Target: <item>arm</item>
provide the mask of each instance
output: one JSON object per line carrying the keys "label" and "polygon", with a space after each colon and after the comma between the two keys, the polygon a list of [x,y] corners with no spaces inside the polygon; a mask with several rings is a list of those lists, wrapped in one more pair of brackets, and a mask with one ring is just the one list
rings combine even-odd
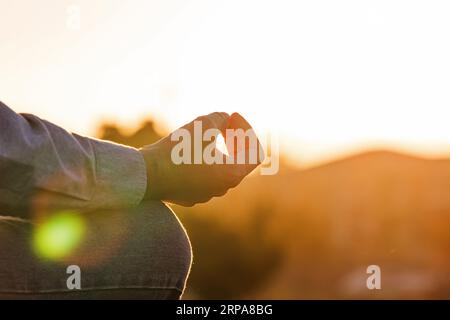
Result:
{"label": "arm", "polygon": [[141,201],[146,191],[147,177],[144,159],[138,150],[121,145],[72,134],[53,124],[28,114],[18,115],[0,101],[0,215],[7,215],[24,217],[30,206],[40,204],[34,202],[44,199],[55,207],[92,209],[97,208],[109,208],[135,205]]}
{"label": "arm", "polygon": [[[172,150],[177,143],[172,140],[170,135],[153,144],[139,150],[121,145],[72,134],[53,124],[28,114],[19,115],[0,102],[0,215],[5,215],[28,218],[29,209],[83,209],[88,210],[126,207],[138,204],[142,199],[161,200],[188,206],[208,201],[215,196],[223,196],[229,189],[238,185],[260,162],[252,164],[174,164],[171,158]],[[217,129],[220,133],[228,129],[251,129],[250,125],[238,114],[230,115],[216,112],[196,119],[180,128],[194,134],[194,121],[200,121],[206,129]],[[236,156],[237,149],[228,151]]]}

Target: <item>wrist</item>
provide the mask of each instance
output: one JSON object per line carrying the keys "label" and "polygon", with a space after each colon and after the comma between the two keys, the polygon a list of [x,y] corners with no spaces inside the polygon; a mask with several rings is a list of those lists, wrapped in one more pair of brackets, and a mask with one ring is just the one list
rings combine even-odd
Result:
{"label": "wrist", "polygon": [[139,151],[142,155],[146,164],[147,184],[146,192],[144,198],[147,199],[157,200],[161,200],[160,192],[160,188],[163,182],[158,177],[159,170],[158,167],[157,154],[157,150],[150,145],[139,149]]}

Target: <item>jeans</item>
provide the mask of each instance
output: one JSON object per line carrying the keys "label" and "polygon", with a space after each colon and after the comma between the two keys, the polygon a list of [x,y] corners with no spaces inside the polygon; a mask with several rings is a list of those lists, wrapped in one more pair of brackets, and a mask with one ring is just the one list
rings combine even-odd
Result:
{"label": "jeans", "polygon": [[[192,258],[190,242],[183,227],[173,212],[165,204],[155,201],[145,201],[136,208],[124,210],[109,210],[80,213],[75,213],[78,225],[82,225],[83,232],[75,246],[67,254],[54,256],[40,252],[37,244],[38,229],[46,224],[0,217],[0,299],[179,299],[183,292],[190,269]],[[68,266],[79,266],[80,289],[69,288],[68,280],[72,273],[68,272]]]}

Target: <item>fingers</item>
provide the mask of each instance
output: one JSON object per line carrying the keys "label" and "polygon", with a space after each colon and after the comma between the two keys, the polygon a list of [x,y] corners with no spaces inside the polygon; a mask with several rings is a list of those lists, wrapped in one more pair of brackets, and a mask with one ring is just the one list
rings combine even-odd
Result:
{"label": "fingers", "polygon": [[219,168],[221,177],[227,184],[230,189],[236,186],[264,160],[264,153],[261,145],[257,137],[250,124],[238,113],[233,113],[229,118],[226,130],[225,139],[229,155],[222,155],[224,165]]}
{"label": "fingers", "polygon": [[[179,139],[172,139],[173,135],[178,132],[182,130],[186,130],[189,132],[191,140],[191,155],[195,154],[196,150],[200,150],[203,152],[207,146],[214,142],[213,147],[215,147],[218,135],[225,132],[230,116],[224,112],[215,112],[207,115],[200,116],[176,130],[169,135],[169,139],[178,143]],[[169,143],[172,145],[175,143]]]}
{"label": "fingers", "polygon": [[211,141],[214,141],[214,149],[216,145],[218,135],[222,134],[224,136],[226,129],[228,125],[230,116],[224,112],[215,112],[210,114],[197,118],[197,121],[202,121],[202,128],[205,132],[203,138],[203,146],[202,151],[209,145]]}
{"label": "fingers", "polygon": [[238,159],[240,164],[246,163],[247,164],[260,164],[264,159],[264,152],[259,140],[251,126],[239,113],[233,113],[230,117],[227,129],[227,133],[225,136],[225,140],[227,147],[228,153]]}
{"label": "fingers", "polygon": [[202,116],[196,119],[198,121],[202,121],[202,125],[204,130],[211,129],[218,129],[224,134],[229,122],[230,117],[228,113],[222,112],[216,112],[206,115]]}
{"label": "fingers", "polygon": [[[239,113],[233,113],[231,116],[223,112],[216,112],[199,117],[181,128],[188,130],[194,140],[187,147],[191,149],[191,156],[200,150],[203,161],[195,164],[203,164],[199,166],[188,166],[170,167],[180,174],[173,174],[175,181],[180,180],[180,188],[167,194],[166,200],[185,206],[191,206],[197,203],[207,202],[212,197],[222,196],[230,189],[236,186],[261,163],[262,148],[257,137],[249,123]],[[216,148],[214,143],[219,133],[224,135],[229,154],[225,155]],[[229,140],[235,142],[233,145],[229,144]],[[174,143],[169,144],[172,148]]]}
{"label": "fingers", "polygon": [[258,164],[251,164],[249,163],[239,164],[235,162],[235,158],[230,160],[229,156],[222,154],[223,159],[223,164],[216,164],[215,167],[214,173],[211,177],[216,181],[221,183],[221,187],[225,190],[236,187],[240,182],[258,166]]}
{"label": "fingers", "polygon": [[228,128],[235,129],[236,129],[240,128],[245,130],[250,129],[252,128],[250,124],[246,121],[247,120],[238,113],[236,112],[231,115],[229,120],[229,124]]}
{"label": "fingers", "polygon": [[206,115],[200,116],[188,123],[181,127],[190,131],[191,132],[194,128],[196,123],[201,123],[201,129],[204,130],[212,129],[216,129],[220,130],[220,132],[224,133],[228,123],[230,116],[225,112],[216,112]]}

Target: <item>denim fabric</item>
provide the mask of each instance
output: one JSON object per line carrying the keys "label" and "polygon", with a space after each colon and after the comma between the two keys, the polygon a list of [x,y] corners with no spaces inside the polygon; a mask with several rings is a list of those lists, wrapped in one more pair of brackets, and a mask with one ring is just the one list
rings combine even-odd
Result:
{"label": "denim fabric", "polygon": [[[132,209],[110,210],[100,210],[76,213],[86,229],[78,245],[65,256],[54,259],[43,256],[37,250],[35,244],[37,231],[53,213],[39,219],[21,220],[14,218],[0,218],[0,298],[45,299],[72,299],[106,298],[117,299],[140,298],[148,299],[179,298],[183,292],[190,269],[192,256],[190,242],[183,227],[173,212],[165,204],[155,201],[147,201]],[[66,282],[69,276],[66,272],[68,265],[78,265],[81,270],[81,290],[68,290]]]}

